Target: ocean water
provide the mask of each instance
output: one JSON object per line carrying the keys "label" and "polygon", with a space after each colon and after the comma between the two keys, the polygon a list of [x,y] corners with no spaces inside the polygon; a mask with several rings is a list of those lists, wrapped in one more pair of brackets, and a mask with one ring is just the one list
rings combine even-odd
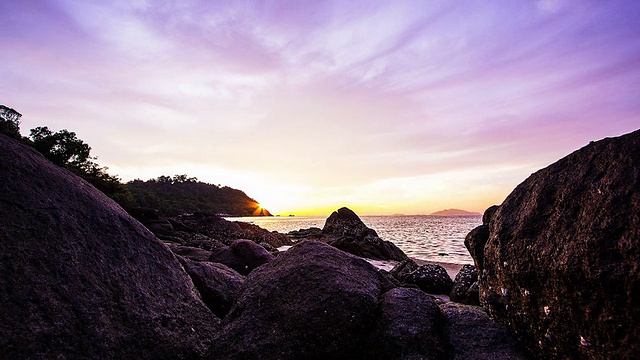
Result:
{"label": "ocean water", "polygon": [[[460,264],[473,264],[473,260],[464,245],[464,239],[470,230],[482,224],[482,215],[448,216],[418,215],[414,216],[361,216],[362,221],[369,227],[375,230],[382,239],[391,241],[411,257],[424,260]],[[243,218],[228,218],[228,220],[249,222],[271,231],[277,231],[281,233],[312,227],[323,228],[326,218],[322,217],[245,217]]]}

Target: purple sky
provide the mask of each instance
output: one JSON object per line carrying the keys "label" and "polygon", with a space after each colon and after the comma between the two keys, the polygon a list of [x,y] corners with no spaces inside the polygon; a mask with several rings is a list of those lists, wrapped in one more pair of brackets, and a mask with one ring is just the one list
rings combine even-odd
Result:
{"label": "purple sky", "polygon": [[91,146],[100,163],[126,180],[184,173],[208,182],[240,188],[275,213],[326,214],[340,206],[349,206],[360,214],[427,213],[450,207],[479,211],[503,200],[507,194],[530,174],[594,140],[640,129],[640,1],[553,0],[539,1],[241,1],[24,1],[1,1],[0,102],[23,113],[22,132],[39,125],[74,131]]}

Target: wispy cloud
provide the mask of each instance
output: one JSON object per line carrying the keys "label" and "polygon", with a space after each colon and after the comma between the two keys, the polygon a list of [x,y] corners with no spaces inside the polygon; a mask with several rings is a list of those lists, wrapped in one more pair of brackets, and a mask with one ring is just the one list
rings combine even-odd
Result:
{"label": "wispy cloud", "polygon": [[[178,2],[61,0],[56,2],[0,2],[1,77],[0,100],[25,113],[23,129],[43,124],[56,128],[70,128],[91,144],[99,159],[126,178],[154,176],[170,172],[187,172],[212,182],[223,182],[272,199],[268,189],[285,194],[288,187],[318,209],[342,197],[375,211],[372,204],[391,200],[375,193],[397,194],[396,208],[420,210],[447,198],[466,198],[475,211],[501,198],[528,174],[594,139],[632,131],[640,125],[640,47],[639,2],[547,0],[526,2],[440,1],[317,1],[300,3],[296,1],[182,1]],[[460,195],[460,183],[473,184],[465,196]],[[281,201],[277,211],[294,211]],[[421,189],[422,196],[406,189]],[[457,176],[470,180],[452,181]]]}

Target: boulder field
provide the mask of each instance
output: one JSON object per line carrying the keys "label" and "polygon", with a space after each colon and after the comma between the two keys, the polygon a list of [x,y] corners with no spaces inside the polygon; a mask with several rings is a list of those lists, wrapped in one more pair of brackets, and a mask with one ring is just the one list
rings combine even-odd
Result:
{"label": "boulder field", "polygon": [[594,142],[532,175],[515,189],[498,208],[492,207],[485,214],[485,223],[467,236],[466,244],[475,261],[480,276],[479,291],[482,304],[493,318],[509,326],[518,338],[535,357],[542,359],[637,359],[640,346],[640,130],[626,135]]}
{"label": "boulder field", "polygon": [[[187,245],[171,241],[175,254],[146,228],[111,200],[80,178],[54,165],[32,149],[0,134],[0,305],[0,358],[21,359],[334,359],[462,359],[469,354],[488,359],[496,343],[507,344],[513,359],[523,359],[522,353],[498,332],[490,332],[479,340],[463,326],[464,318],[475,319],[488,328],[497,327],[507,334],[506,327],[493,323],[478,307],[465,307],[455,315],[439,300],[411,285],[407,288],[391,275],[380,271],[363,259],[322,242],[302,241],[283,254],[272,255],[256,242],[281,239],[280,235],[228,223],[220,219],[197,215],[177,222],[169,219],[162,220],[161,230],[170,230],[169,239],[186,240]],[[204,232],[189,232],[188,226],[199,225]],[[255,238],[251,240],[234,238],[239,234]],[[154,212],[149,210],[144,216],[154,218]],[[244,276],[228,266],[249,274]]]}

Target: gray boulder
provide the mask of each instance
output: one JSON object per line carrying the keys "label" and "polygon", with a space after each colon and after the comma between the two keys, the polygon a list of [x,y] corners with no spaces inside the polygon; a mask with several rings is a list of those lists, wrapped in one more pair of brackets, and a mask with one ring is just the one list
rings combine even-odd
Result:
{"label": "gray boulder", "polygon": [[444,294],[448,295],[450,293],[453,286],[453,282],[444,267],[436,264],[426,264],[419,267],[405,276],[404,281],[410,283],[417,285],[422,291],[431,294]]}
{"label": "gray boulder", "polygon": [[244,277],[232,269],[222,264],[209,262],[196,262],[183,257],[178,258],[199,292],[205,305],[219,318],[223,318],[227,315],[239,293],[240,288],[244,281]]}
{"label": "gray boulder", "polygon": [[474,305],[479,305],[478,282],[478,275],[475,266],[471,265],[464,265],[460,270],[456,276],[450,296],[450,300],[460,303]]}
{"label": "gray boulder", "polygon": [[233,269],[243,275],[247,275],[256,268],[274,259],[273,255],[260,245],[250,240],[240,239],[232,242],[230,246],[225,246],[211,250],[209,261],[223,264]]}
{"label": "gray boulder", "polygon": [[523,360],[528,358],[527,353],[522,350],[510,330],[506,326],[495,323],[489,317],[481,308],[475,306],[463,305],[450,302],[444,302],[439,305],[444,315],[445,325],[444,329],[450,343],[450,360],[465,360],[469,359],[480,360]]}
{"label": "gray boulder", "polygon": [[365,358],[370,359],[390,360],[399,359],[448,359],[449,350],[448,341],[444,329],[444,319],[440,309],[432,297],[417,289],[395,288],[383,294],[381,298],[377,323],[375,329],[370,338],[369,352]]}
{"label": "gray boulder", "polygon": [[640,130],[623,136],[594,142],[530,176],[510,194],[490,221],[488,239],[481,252],[476,248],[475,259],[482,257],[484,269],[480,279],[480,301],[492,316],[510,326],[530,351],[540,358],[553,359],[581,358],[598,359],[635,359],[640,351],[640,239]]}
{"label": "gray boulder", "polygon": [[391,242],[380,239],[374,229],[368,228],[354,212],[344,207],[332,213],[326,221],[322,231],[323,240],[330,245],[342,250],[358,256],[372,259],[385,260],[395,260],[400,261],[407,258],[406,254]]}
{"label": "gray boulder", "polygon": [[200,357],[208,346],[219,321],[201,301],[193,284],[169,249],[114,202],[82,179],[51,163],[33,149],[0,134],[0,281],[0,351],[1,357],[13,359],[36,358],[117,358],[172,359]]}
{"label": "gray boulder", "polygon": [[386,282],[373,266],[365,261],[320,242],[303,242],[296,245],[270,262],[253,271],[247,278],[235,305],[223,321],[224,328],[213,340],[213,344],[209,354],[209,358],[224,359],[361,359],[376,316],[379,295],[386,289]]}

